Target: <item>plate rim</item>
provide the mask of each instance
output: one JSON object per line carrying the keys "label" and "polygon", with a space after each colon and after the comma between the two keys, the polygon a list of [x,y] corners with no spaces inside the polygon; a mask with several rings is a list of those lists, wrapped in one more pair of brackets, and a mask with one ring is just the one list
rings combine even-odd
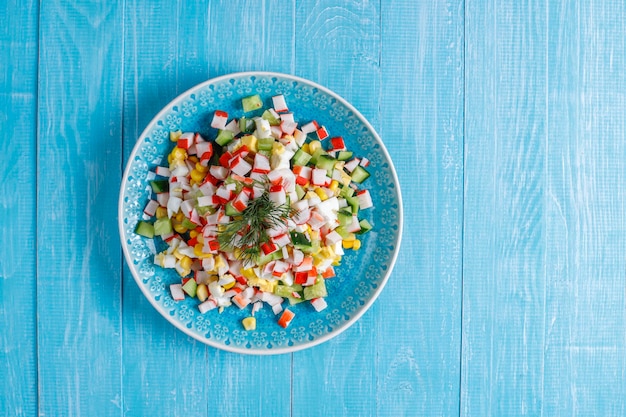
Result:
{"label": "plate rim", "polygon": [[[340,335],[355,323],[369,310],[380,295],[387,283],[394,269],[401,247],[403,231],[403,202],[401,189],[395,166],[387,149],[377,131],[365,117],[347,100],[332,90],[313,81],[290,74],[268,71],[246,71],[230,73],[208,79],[189,88],[169,101],[150,121],[145,127],[137,139],[132,150],[128,156],[120,185],[118,204],[118,223],[120,242],[128,268],[135,282],[147,300],[159,314],[181,331],[188,336],[206,345],[222,350],[235,353],[250,355],[275,355],[291,353],[310,348],[321,344]],[[124,203],[124,192],[127,186],[133,159],[147,135],[159,119],[185,98],[209,85],[233,78],[253,77],[254,76],[281,78],[311,86],[338,100],[362,122],[380,146],[380,148],[387,160],[398,195],[398,229],[396,245],[391,257],[389,267],[380,283],[372,292],[369,298],[345,323],[329,332],[313,340],[296,345],[265,349],[238,347],[216,342],[194,332],[165,311],[152,296],[141,280],[131,258],[128,246],[124,240],[125,233],[123,209]]]}

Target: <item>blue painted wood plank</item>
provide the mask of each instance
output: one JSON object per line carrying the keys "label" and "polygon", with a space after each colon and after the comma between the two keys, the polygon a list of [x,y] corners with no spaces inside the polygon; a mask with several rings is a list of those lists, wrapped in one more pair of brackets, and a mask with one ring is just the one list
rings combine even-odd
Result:
{"label": "blue painted wood plank", "polygon": [[37,250],[36,243],[36,181],[37,177],[36,134],[38,27],[38,1],[9,1],[0,5],[0,21],[4,22],[0,31],[0,53],[4,62],[0,69],[0,131],[3,135],[0,145],[0,238],[3,244],[0,248],[0,393],[0,416],[28,416],[37,414],[36,289]]}
{"label": "blue painted wood plank", "polygon": [[382,27],[381,134],[388,147],[398,172],[404,201],[404,237],[396,268],[376,307],[377,380],[377,413],[382,416],[453,416],[459,413],[462,263],[463,185],[463,136],[464,78],[463,55],[464,42],[463,1],[410,3],[398,1],[387,3],[382,9]]}
{"label": "blue painted wood plank", "polygon": [[467,1],[466,6],[466,51],[465,184],[463,272],[463,338],[461,412],[462,416],[541,415],[543,390],[545,305],[546,297],[545,251],[546,143],[546,66],[547,28],[545,3],[529,1],[511,3],[496,1],[481,2]]}
{"label": "blue painted wood plank", "polygon": [[[143,2],[127,1],[125,7],[124,40],[124,127],[123,135],[124,165],[138,137],[149,122],[170,100],[207,77],[207,3],[162,2],[155,6],[146,7]],[[159,415],[176,415],[204,416],[209,415],[207,399],[208,359],[206,346],[176,329],[152,307],[137,286],[125,264],[123,278],[123,347],[124,369],[122,384],[124,388],[124,413],[128,416]]]}
{"label": "blue painted wood plank", "polygon": [[544,388],[543,392],[544,416],[626,415],[626,350],[625,289],[626,251],[626,194],[623,187],[626,174],[626,133],[624,117],[626,113],[626,75],[624,71],[626,56],[625,3],[620,1],[566,2],[549,2],[548,12],[547,86],[548,102],[547,123],[548,127],[546,169],[546,307]]}
{"label": "blue painted wood plank", "polygon": [[[328,87],[353,104],[377,128],[379,123],[378,98],[380,87],[380,4],[376,2],[330,1],[306,2],[296,2],[295,63],[296,75],[304,77]],[[319,346],[293,354],[292,416],[328,416],[371,415],[376,409],[376,336],[374,329],[373,312],[369,311],[353,326],[337,337]]]}
{"label": "blue painted wood plank", "polygon": [[37,286],[39,393],[39,415],[121,415],[121,305],[120,301],[121,263],[115,215],[121,160],[120,146],[122,107],[121,91],[122,59],[122,4],[118,2],[94,3],[51,1],[41,3],[38,120],[37,238],[38,252]]}

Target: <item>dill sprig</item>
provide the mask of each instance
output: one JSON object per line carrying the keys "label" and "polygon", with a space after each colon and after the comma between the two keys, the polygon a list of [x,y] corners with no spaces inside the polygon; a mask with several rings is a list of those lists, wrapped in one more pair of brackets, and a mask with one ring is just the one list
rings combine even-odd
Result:
{"label": "dill sprig", "polygon": [[239,259],[246,261],[252,261],[258,259],[261,254],[261,246],[265,243],[269,242],[268,230],[283,225],[289,217],[297,214],[297,210],[291,208],[288,204],[276,205],[269,199],[269,194],[266,190],[261,196],[250,201],[248,205],[240,215],[233,217],[229,223],[221,227],[218,233],[218,242],[223,250],[235,251],[235,249],[239,249]]}

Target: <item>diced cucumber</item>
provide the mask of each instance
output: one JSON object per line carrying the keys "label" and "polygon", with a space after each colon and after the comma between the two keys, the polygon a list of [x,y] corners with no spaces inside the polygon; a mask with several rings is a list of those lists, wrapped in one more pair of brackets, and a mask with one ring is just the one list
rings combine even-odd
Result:
{"label": "diced cucumber", "polygon": [[269,110],[265,110],[262,115],[261,117],[269,122],[271,126],[276,126],[280,125],[281,121],[272,114]]}
{"label": "diced cucumber", "polygon": [[307,164],[310,160],[312,156],[306,152],[301,149],[303,148],[299,148],[296,152],[292,158],[293,164],[295,166],[306,166]]}
{"label": "diced cucumber", "polygon": [[271,138],[262,138],[258,139],[257,146],[260,152],[261,151],[272,151],[273,145],[275,141],[274,138],[270,137]]}
{"label": "diced cucumber", "polygon": [[320,148],[316,148],[314,152],[312,154],[311,158],[309,162],[312,164],[316,165],[319,157],[321,156],[319,155],[324,155],[327,153],[321,147]]}
{"label": "diced cucumber", "polygon": [[153,191],[158,194],[159,193],[167,192],[169,189],[169,184],[168,180],[154,180],[149,182]]}
{"label": "diced cucumber", "polygon": [[143,221],[139,221],[135,229],[135,233],[141,236],[143,236],[149,238],[153,238],[155,233],[154,228],[154,227],[151,223]]}
{"label": "diced cucumber", "polygon": [[314,298],[322,298],[327,296],[327,290],[325,284],[325,280],[318,278],[314,284],[310,286],[304,287],[303,294],[305,300],[310,300]]}
{"label": "diced cucumber", "polygon": [[288,301],[291,306],[298,304],[304,301],[305,301],[303,297],[302,299],[302,295],[301,293],[301,298],[297,298],[292,296],[285,297]]}
{"label": "diced cucumber", "polygon": [[189,295],[190,297],[194,297],[196,296],[197,288],[197,284],[195,280],[196,279],[190,278],[182,287],[183,291]]}
{"label": "diced cucumber", "polygon": [[352,217],[353,215],[351,209],[350,210],[342,209],[337,212],[337,216],[339,223],[339,225],[345,227],[351,224],[352,222]]}
{"label": "diced cucumber", "polygon": [[366,219],[362,219],[359,223],[361,228],[359,232],[356,233],[358,234],[363,234],[371,230],[373,227]]}
{"label": "diced cucumber", "polygon": [[225,206],[225,214],[228,216],[234,216],[242,214],[232,205],[232,202],[228,202]]}
{"label": "diced cucumber", "polygon": [[164,217],[156,220],[154,224],[154,234],[160,236],[172,233],[172,226],[171,221],[168,217]]}
{"label": "diced cucumber", "polygon": [[303,198],[306,193],[304,190],[301,185],[296,184],[295,187],[296,194],[299,200],[303,199]]}
{"label": "diced cucumber", "polygon": [[239,129],[244,133],[250,133],[254,131],[255,124],[254,121],[243,116],[239,120]]}
{"label": "diced cucumber", "polygon": [[206,215],[207,214],[213,214],[216,212],[216,208],[211,206],[197,206],[196,209],[199,215],[202,216]]}
{"label": "diced cucumber", "polygon": [[353,155],[353,152],[349,151],[339,151],[337,155],[337,160],[341,161],[345,161],[350,159]]}
{"label": "diced cucumber", "polygon": [[242,103],[243,111],[247,113],[261,108],[263,105],[263,103],[261,98],[259,94],[247,97],[246,97],[242,99]]}
{"label": "diced cucumber", "polygon": [[328,173],[329,176],[332,176],[332,174],[335,164],[337,161],[336,159],[328,155],[324,154],[320,154],[316,159],[316,167],[319,169],[325,169]]}
{"label": "diced cucumber", "polygon": [[232,141],[234,137],[234,133],[232,131],[228,130],[220,130],[215,140],[215,142],[221,146],[225,146],[226,145]]}
{"label": "diced cucumber", "polygon": [[195,229],[198,225],[193,222],[189,219],[185,217],[181,223],[181,225],[187,229]]}
{"label": "diced cucumber", "polygon": [[355,190],[352,188],[348,186],[343,186],[340,191],[339,194],[339,196],[347,199],[348,197],[352,197],[354,194]]}
{"label": "diced cucumber", "polygon": [[352,209],[352,213],[353,215],[357,215],[359,210],[359,202],[357,197],[356,196],[352,196],[350,197],[346,197],[346,201],[351,208]]}
{"label": "diced cucumber", "polygon": [[370,175],[370,174],[366,169],[359,165],[353,170],[351,178],[353,182],[358,183],[360,183],[367,179]]}

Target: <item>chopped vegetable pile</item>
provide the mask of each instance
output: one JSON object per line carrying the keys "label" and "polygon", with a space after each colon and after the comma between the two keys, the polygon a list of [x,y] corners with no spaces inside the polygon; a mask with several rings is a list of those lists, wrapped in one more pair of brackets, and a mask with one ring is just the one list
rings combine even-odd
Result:
{"label": "chopped vegetable pile", "polygon": [[154,264],[164,268],[175,268],[183,280],[169,287],[173,300],[183,300],[186,296],[198,298],[201,313],[234,305],[241,309],[251,307],[251,314],[241,322],[246,331],[256,327],[255,313],[267,304],[278,317],[278,324],[287,328],[296,314],[283,306],[285,300],[291,305],[307,301],[318,312],[327,308],[325,280],[335,276],[334,266],[338,266],[345,249],[359,250],[361,243],[357,236],[373,228],[369,222],[358,217],[359,211],[373,207],[368,189],[359,189],[359,184],[369,177],[367,157],[356,158],[346,147],[342,137],[331,137],[326,129],[313,120],[299,127],[282,94],[272,97],[273,107],[263,110],[263,102],[259,94],[242,99],[243,113],[262,112],[260,117],[229,119],[227,112],[216,110],[210,126],[218,131],[214,140],[207,140],[195,132],[171,132],[170,139],[176,144],[167,157],[167,166],[157,166],[149,178],[153,193],[144,210],[144,219],[137,224],[135,232],[147,238],[158,237],[167,243],[167,249],[154,255]]}

